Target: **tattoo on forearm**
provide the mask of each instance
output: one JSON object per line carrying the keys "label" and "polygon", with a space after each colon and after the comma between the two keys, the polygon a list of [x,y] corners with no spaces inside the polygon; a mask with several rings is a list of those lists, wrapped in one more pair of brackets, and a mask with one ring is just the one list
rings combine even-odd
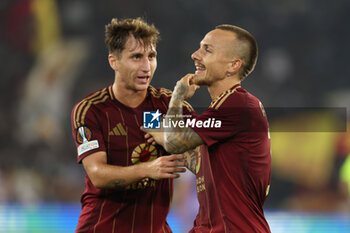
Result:
{"label": "tattoo on forearm", "polygon": [[173,153],[183,153],[183,152],[194,148],[199,145],[203,144],[203,142],[199,135],[194,131],[190,128],[185,128],[182,130],[175,129],[171,129],[172,132],[166,133],[167,145],[168,150]]}
{"label": "tattoo on forearm", "polygon": [[[194,131],[190,128],[181,128],[177,127],[170,127],[165,130],[165,136],[166,140],[165,142],[168,152],[175,153],[182,153],[191,149],[192,149],[201,144],[203,144],[203,141],[199,135]],[[178,121],[183,120],[182,114],[183,112],[183,104],[184,96],[188,87],[178,83],[174,90],[171,100],[169,104],[169,108],[166,115],[166,118],[172,121]]]}

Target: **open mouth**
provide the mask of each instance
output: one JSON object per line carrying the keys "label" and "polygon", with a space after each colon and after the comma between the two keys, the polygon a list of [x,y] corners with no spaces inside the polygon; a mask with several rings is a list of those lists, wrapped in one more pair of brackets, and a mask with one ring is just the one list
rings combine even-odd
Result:
{"label": "open mouth", "polygon": [[140,83],[145,84],[147,84],[150,78],[150,76],[138,76],[137,79]]}
{"label": "open mouth", "polygon": [[203,73],[206,69],[204,65],[199,64],[195,64],[196,69],[195,74],[199,75],[199,74]]}

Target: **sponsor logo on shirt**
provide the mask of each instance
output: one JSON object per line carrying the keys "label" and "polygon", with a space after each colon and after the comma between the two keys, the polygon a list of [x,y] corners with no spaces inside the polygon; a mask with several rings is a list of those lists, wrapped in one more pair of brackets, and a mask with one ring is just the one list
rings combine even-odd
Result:
{"label": "sponsor logo on shirt", "polygon": [[118,123],[110,132],[109,130],[109,135],[112,136],[125,136],[127,135],[127,131],[126,131],[121,123]]}

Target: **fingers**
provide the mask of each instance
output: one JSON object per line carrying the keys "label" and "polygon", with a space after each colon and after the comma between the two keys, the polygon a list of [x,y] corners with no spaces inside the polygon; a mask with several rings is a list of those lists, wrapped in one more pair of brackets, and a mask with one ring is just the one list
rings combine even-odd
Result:
{"label": "fingers", "polygon": [[185,159],[185,155],[183,154],[171,154],[173,155],[169,155],[165,157],[168,158],[170,160],[181,160]]}
{"label": "fingers", "polygon": [[185,82],[188,86],[192,85],[192,81],[195,75],[196,74],[190,73],[186,75],[183,77],[183,78]]}
{"label": "fingers", "polygon": [[181,78],[181,79],[177,81],[177,84],[182,83],[184,85],[189,86],[191,85],[190,81],[193,77],[195,74],[190,73],[188,74],[187,74]]}
{"label": "fingers", "polygon": [[170,173],[168,174],[177,173],[182,173],[186,172],[186,169],[184,168],[172,167],[168,167],[170,168],[164,168],[163,173]]}
{"label": "fingers", "polygon": [[151,135],[147,133],[147,134],[144,135],[145,140],[146,138],[147,143],[155,143],[155,139],[151,136],[153,135]]}
{"label": "fingers", "polygon": [[149,129],[145,129],[141,126],[140,125],[140,130],[144,132],[145,132],[144,138],[146,139],[147,143],[154,145],[158,144],[157,143],[151,134],[149,133],[150,131]]}
{"label": "fingers", "polygon": [[[173,156],[171,155],[169,156],[163,156],[157,159],[159,159],[160,160],[159,165],[161,167],[186,167],[186,162],[188,161],[184,160],[184,156]],[[176,159],[176,158],[180,158],[178,159]],[[169,157],[171,156],[172,156],[173,157]]]}
{"label": "fingers", "polygon": [[158,179],[171,178],[177,178],[181,176],[177,173],[182,173],[186,172],[186,168],[185,168],[187,161],[184,160],[185,156],[182,154],[171,154],[173,155],[159,157],[155,160],[152,161],[147,164],[146,168],[148,169],[147,174],[148,172],[148,177],[158,180]]}
{"label": "fingers", "polygon": [[199,88],[201,87],[195,83],[195,76],[197,75],[193,74],[188,78],[188,83],[191,89],[195,90],[194,91],[198,89]]}
{"label": "fingers", "polygon": [[189,76],[188,81],[189,86],[194,85],[195,85],[194,80],[195,74],[191,74],[191,76]]}
{"label": "fingers", "polygon": [[146,140],[148,144],[150,144],[154,145],[156,143],[154,139],[152,138],[150,138]]}
{"label": "fingers", "polygon": [[184,168],[165,168],[162,172],[159,178],[179,178],[180,176],[179,172],[180,173],[185,173],[186,171],[186,169]]}

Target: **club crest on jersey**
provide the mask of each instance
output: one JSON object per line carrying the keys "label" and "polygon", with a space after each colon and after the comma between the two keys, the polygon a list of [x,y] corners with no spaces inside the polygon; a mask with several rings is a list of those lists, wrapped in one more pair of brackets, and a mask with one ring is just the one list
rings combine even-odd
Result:
{"label": "club crest on jersey", "polygon": [[157,111],[149,111],[143,112],[143,128],[148,129],[160,129],[161,127],[161,114],[158,109]]}
{"label": "club crest on jersey", "polygon": [[82,144],[87,142],[91,140],[92,136],[91,130],[87,127],[86,126],[82,126],[78,128],[76,134],[76,140],[78,144]]}
{"label": "club crest on jersey", "polygon": [[150,144],[144,143],[142,143],[135,147],[135,148],[132,153],[131,158],[133,164],[138,164],[136,163],[151,161],[157,158],[157,156],[158,152],[156,147]]}

